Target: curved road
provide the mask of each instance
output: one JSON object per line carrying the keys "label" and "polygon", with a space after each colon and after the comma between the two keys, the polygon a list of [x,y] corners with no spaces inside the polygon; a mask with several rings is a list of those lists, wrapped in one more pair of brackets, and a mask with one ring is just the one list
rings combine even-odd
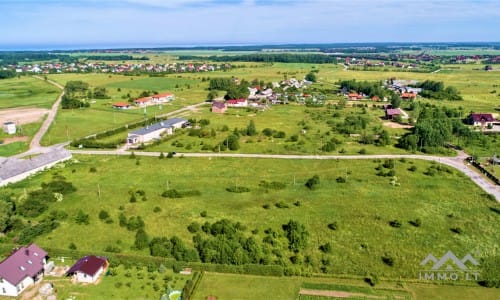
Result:
{"label": "curved road", "polygon": [[[328,155],[279,155],[257,154],[218,153],[180,153],[176,154],[186,157],[224,157],[247,158],[260,158],[283,159],[308,159],[325,160],[348,159],[388,159],[392,158],[396,159],[400,158],[417,159],[433,161],[447,165],[461,171],[486,192],[493,195],[500,203],[500,188],[471,169],[464,164],[464,160],[468,155],[460,150],[457,157],[444,157],[420,155],[348,155],[344,156]],[[130,155],[130,152],[110,150],[109,151],[83,150],[70,150],[74,154],[109,155]],[[160,152],[152,152],[134,151],[134,155],[145,156],[159,157]]]}

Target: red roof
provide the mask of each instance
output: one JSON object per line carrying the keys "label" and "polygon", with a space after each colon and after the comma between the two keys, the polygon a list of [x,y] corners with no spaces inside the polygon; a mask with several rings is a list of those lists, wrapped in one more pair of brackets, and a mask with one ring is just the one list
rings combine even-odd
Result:
{"label": "red roof", "polygon": [[388,116],[399,115],[401,114],[401,110],[400,112],[399,108],[394,109],[390,108],[392,109],[387,109],[386,111],[386,115]]}
{"label": "red roof", "polygon": [[350,93],[349,92],[348,97],[358,97],[358,94],[356,93]]}
{"label": "red roof", "polygon": [[107,263],[107,259],[103,257],[99,257],[91,255],[82,258],[75,263],[67,272],[66,274],[72,274],[78,272],[80,272],[86,274],[90,276],[94,276],[99,270],[101,267],[105,267]]}
{"label": "red roof", "polygon": [[495,120],[492,115],[493,114],[483,113],[472,113],[470,117],[471,117],[474,122],[491,122],[495,121]]}
{"label": "red roof", "polygon": [[145,98],[140,98],[133,101],[135,102],[147,102],[151,101],[151,97],[143,97]]}
{"label": "red roof", "polygon": [[118,103],[114,103],[113,106],[114,107],[129,107],[130,105],[129,103],[123,102],[116,102]]}
{"label": "red roof", "polygon": [[245,98],[241,98],[239,99],[230,99],[225,102],[229,104],[234,104],[243,103],[247,101]]}
{"label": "red roof", "polygon": [[375,95],[376,96],[374,96],[370,99],[374,101],[378,101],[381,99],[379,97]]}
{"label": "red roof", "polygon": [[16,285],[28,276],[33,277],[37,274],[43,271],[43,261],[47,254],[48,253],[34,244],[32,244],[26,247],[21,247],[0,263],[0,277],[12,284]]}
{"label": "red roof", "polygon": [[416,94],[412,93],[402,93],[401,97],[404,98],[416,98]]}

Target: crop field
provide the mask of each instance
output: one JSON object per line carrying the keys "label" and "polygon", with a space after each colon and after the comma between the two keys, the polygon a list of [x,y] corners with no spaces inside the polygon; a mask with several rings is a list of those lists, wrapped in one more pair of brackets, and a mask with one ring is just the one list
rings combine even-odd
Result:
{"label": "crop field", "polygon": [[24,107],[50,108],[60,94],[60,90],[52,85],[39,79],[22,76],[24,77],[0,80],[0,109],[5,108]]}
{"label": "crop field", "polygon": [[[260,241],[266,236],[265,231],[270,228],[278,233],[273,248],[283,263],[298,271],[357,274],[363,276],[367,271],[386,277],[416,278],[420,261],[430,252],[440,256],[450,249],[460,253],[479,250],[482,255],[494,254],[499,232],[495,226],[498,222],[498,204],[486,199],[480,189],[455,170],[441,171],[433,176],[423,174],[438,166],[429,162],[405,160],[393,162],[396,178],[375,175],[383,162],[369,160],[335,161],[210,158],[177,158],[160,160],[154,157],[135,159],[125,157],[103,156],[96,157],[76,156],[77,162],[63,169],[55,169],[7,188],[18,196],[50,180],[55,173],[76,185],[77,191],[64,197],[63,201],[51,204],[50,209],[66,211],[70,217],[51,233],[38,237],[35,241],[42,246],[65,249],[72,242],[81,250],[103,251],[107,246],[118,245],[122,252],[147,255],[148,251],[131,249],[136,234],[118,225],[118,215],[123,212],[127,217],[141,216],[146,225],[145,229],[150,236],[178,236],[188,245],[192,245],[192,235],[186,228],[192,222],[213,222],[225,218],[241,223],[247,228],[244,234],[253,236]],[[308,246],[300,255],[311,257],[309,265],[292,265],[287,259],[294,254],[287,249],[281,226],[291,219],[304,224],[310,234]],[[160,195],[169,188],[181,191],[198,190],[200,195],[176,199],[165,198]],[[81,208],[90,216],[90,225],[76,225],[72,219]],[[280,182],[286,185],[283,190],[267,190],[258,185],[262,180]],[[314,175],[319,175],[320,185],[316,190],[308,190],[303,184]],[[146,201],[129,202],[130,193],[139,189],[145,191]],[[114,222],[109,224],[97,219],[100,210],[106,210]],[[231,193],[225,190],[230,186],[245,186],[250,191],[245,193]],[[333,249],[329,255],[317,250],[325,243],[330,243]],[[380,258],[385,255],[392,257],[395,265],[387,266]],[[335,231],[326,226],[333,222],[338,225]],[[422,220],[418,226],[409,224],[416,219]],[[401,225],[394,227],[389,224],[395,220]],[[339,177],[347,178],[345,183],[339,182]],[[319,269],[326,258],[328,264]],[[206,210],[205,218],[199,214]]]}

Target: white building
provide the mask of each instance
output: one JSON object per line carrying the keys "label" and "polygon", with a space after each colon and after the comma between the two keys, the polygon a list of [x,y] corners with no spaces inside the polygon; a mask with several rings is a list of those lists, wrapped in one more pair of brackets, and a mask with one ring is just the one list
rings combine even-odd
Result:
{"label": "white building", "polygon": [[14,122],[5,122],[3,125],[3,131],[8,134],[15,134],[16,132],[16,126]]}
{"label": "white building", "polygon": [[47,253],[36,245],[32,244],[26,247],[21,247],[0,263],[0,296],[10,296],[17,297],[27,288],[35,283],[39,282],[43,277],[47,261]]}
{"label": "white building", "polygon": [[162,135],[169,135],[173,134],[176,129],[179,129],[190,125],[187,119],[181,118],[173,118],[164,121],[147,126],[129,133],[127,137],[127,144],[131,145],[132,144],[145,143],[156,139],[160,139]]}
{"label": "white building", "polygon": [[72,275],[77,282],[86,283],[95,283],[99,277],[104,271],[108,265],[107,259],[105,257],[101,257],[90,255],[80,259],[68,270],[67,275]]}

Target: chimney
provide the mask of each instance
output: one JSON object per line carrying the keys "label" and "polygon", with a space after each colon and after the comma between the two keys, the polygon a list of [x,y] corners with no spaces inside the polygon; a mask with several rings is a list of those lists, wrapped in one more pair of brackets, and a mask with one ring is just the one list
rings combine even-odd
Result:
{"label": "chimney", "polygon": [[27,248],[26,247],[25,252],[26,256],[29,256],[29,249]]}

